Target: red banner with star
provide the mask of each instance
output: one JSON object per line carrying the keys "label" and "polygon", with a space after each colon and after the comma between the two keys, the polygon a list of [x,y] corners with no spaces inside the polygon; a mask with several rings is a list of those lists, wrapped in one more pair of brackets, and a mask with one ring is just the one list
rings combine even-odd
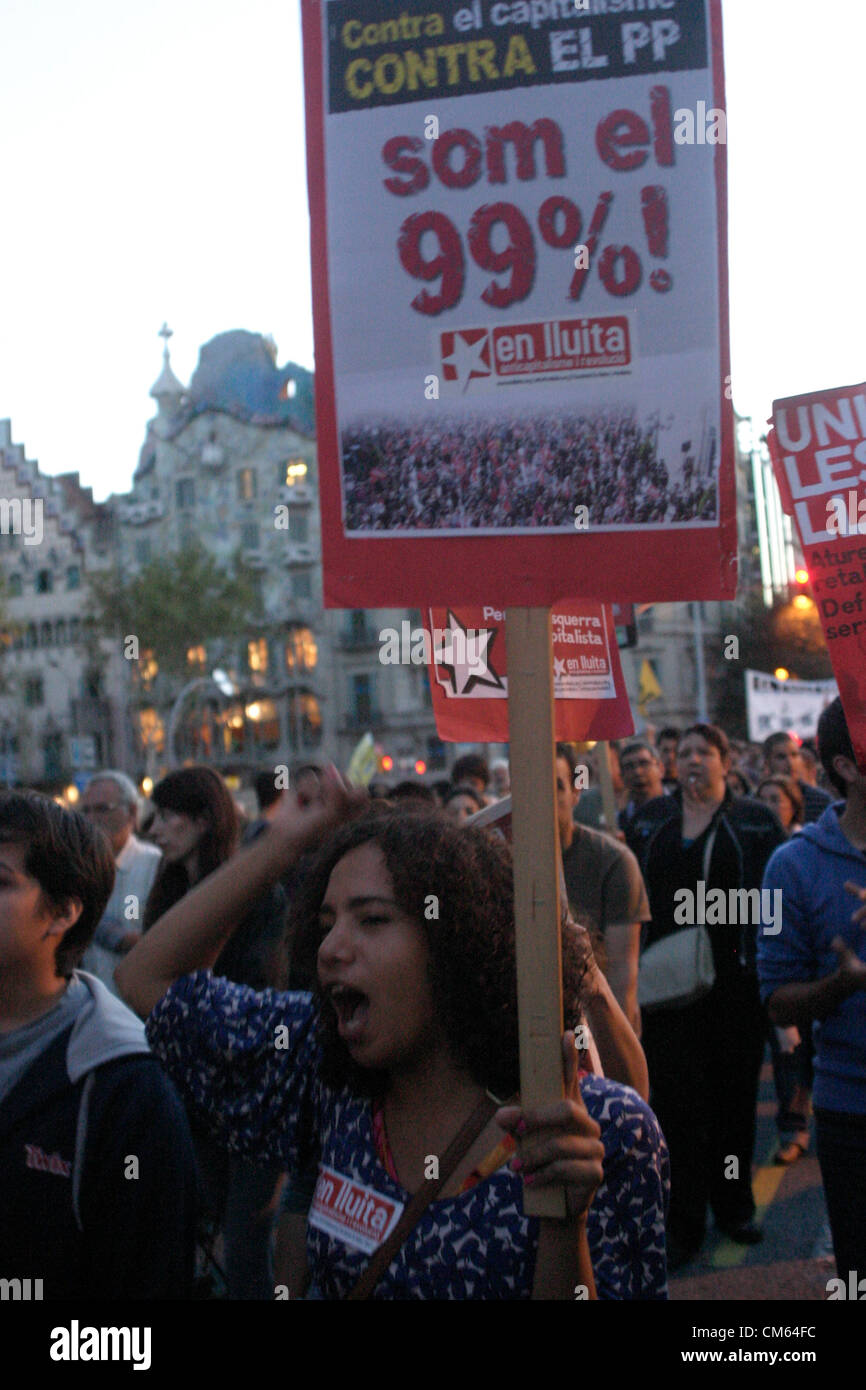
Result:
{"label": "red banner with star", "polygon": [[[404,634],[427,654],[434,714],[439,738],[451,742],[505,742],[509,741],[507,672],[504,611],[493,606],[462,606],[426,610],[429,628]],[[634,725],[621,667],[612,613],[609,605],[567,601],[552,608],[552,623],[556,738],[566,741],[613,739],[633,734]]]}

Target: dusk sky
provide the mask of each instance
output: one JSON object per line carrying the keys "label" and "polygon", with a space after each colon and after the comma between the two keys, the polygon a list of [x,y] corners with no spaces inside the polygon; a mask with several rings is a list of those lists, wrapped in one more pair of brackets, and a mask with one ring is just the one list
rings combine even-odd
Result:
{"label": "dusk sky", "polygon": [[[0,338],[0,417],[11,418],[14,437],[48,474],[77,469],[99,498],[128,488],[153,403],[147,395],[160,370],[163,320],[173,329],[172,367],[188,382],[202,343],[234,327],[273,335],[280,360],[313,366],[299,7],[287,0],[4,0],[0,20],[4,75],[0,98],[4,185]],[[866,375],[860,329],[865,279],[859,265],[863,203],[860,105],[866,12],[856,0],[833,0],[819,8],[807,0],[724,0],[729,151],[731,322],[734,401],[738,410],[765,420],[774,396],[861,381]]]}

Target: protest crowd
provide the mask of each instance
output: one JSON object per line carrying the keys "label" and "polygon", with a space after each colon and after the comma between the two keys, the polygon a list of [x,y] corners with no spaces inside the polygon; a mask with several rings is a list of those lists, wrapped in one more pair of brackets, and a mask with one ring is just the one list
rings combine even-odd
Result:
{"label": "protest crowd", "polygon": [[716,511],[715,483],[700,474],[691,440],[684,441],[675,478],[658,453],[658,425],[638,423],[631,411],[532,415],[509,420],[484,417],[404,423],[383,420],[343,431],[343,458],[349,531],[488,528],[574,528],[574,505],[586,505],[595,525],[627,525],[715,519]]}
{"label": "protest crowd", "polygon": [[[472,753],[457,760],[448,781],[353,787],[333,767],[301,766],[283,791],[268,768],[257,776],[258,816],[245,824],[220,775],[204,765],[168,772],[143,811],[133,782],[109,768],[93,774],[77,811],[31,791],[0,793],[0,1223],[5,1269],[39,1273],[48,1299],[555,1299],[666,1300],[669,1277],[699,1255],[709,1223],[741,1246],[762,1240],[752,1188],[759,1072],[766,1052],[773,1061],[779,1165],[792,1166],[816,1144],[839,1277],[866,1266],[866,789],[838,698],[821,715],[815,745],[775,733],[762,745],[735,743],[715,724],[665,729],[582,753],[563,743],[555,748],[557,819],[562,872],[563,1098],[523,1110],[519,1090],[515,938],[508,763]],[[567,1216],[556,1221],[524,1215],[522,1185],[564,1187]],[[599,758],[607,757],[619,824],[604,823]],[[556,443],[537,468],[557,469]]]}

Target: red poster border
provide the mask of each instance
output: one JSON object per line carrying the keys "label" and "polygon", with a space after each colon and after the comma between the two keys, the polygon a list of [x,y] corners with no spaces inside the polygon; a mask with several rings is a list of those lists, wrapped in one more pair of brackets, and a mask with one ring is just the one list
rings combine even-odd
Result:
{"label": "red poster border", "polygon": [[[348,539],[343,535],[326,233],[327,221],[324,151],[324,83],[321,0],[301,0],[306,99],[306,132],[316,366],[315,377],[316,424],[322,528],[324,607],[384,607],[495,603],[499,606],[550,606],[571,595],[607,602],[733,599],[737,580],[737,524],[735,498],[733,404],[724,396],[730,370],[727,244],[727,145],[714,146],[718,238],[721,356],[720,525],[715,528],[567,535]],[[725,110],[721,0],[709,0],[714,106]],[[706,570],[708,537],[719,545],[719,574]]]}

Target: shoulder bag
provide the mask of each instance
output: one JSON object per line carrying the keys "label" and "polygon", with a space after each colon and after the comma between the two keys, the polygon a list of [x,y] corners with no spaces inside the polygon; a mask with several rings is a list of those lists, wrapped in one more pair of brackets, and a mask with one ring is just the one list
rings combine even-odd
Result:
{"label": "shoulder bag", "polygon": [[[662,1008],[682,1008],[700,999],[711,990],[715,982],[715,970],[711,942],[704,924],[687,927],[666,936],[649,947],[639,959],[638,1000],[641,1010],[648,1012]],[[703,875],[706,883],[716,834],[715,825],[707,838],[703,858]]]}

